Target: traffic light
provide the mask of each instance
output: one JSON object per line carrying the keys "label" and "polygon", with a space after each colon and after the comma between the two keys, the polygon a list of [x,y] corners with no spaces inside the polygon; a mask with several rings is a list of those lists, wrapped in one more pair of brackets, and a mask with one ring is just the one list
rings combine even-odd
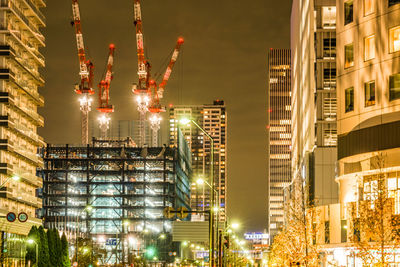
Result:
{"label": "traffic light", "polygon": [[145,254],[148,259],[151,259],[156,256],[157,252],[156,248],[152,246],[150,246],[146,248],[146,250]]}
{"label": "traffic light", "polygon": [[224,236],[224,242],[223,242],[225,247],[228,249],[229,249],[229,235],[225,235],[227,236]]}

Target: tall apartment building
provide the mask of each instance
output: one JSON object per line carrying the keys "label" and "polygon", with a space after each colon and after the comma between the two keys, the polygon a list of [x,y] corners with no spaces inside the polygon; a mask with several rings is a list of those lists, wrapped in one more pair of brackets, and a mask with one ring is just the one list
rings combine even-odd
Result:
{"label": "tall apartment building", "polygon": [[214,140],[214,171],[215,187],[219,195],[218,202],[220,208],[219,215],[220,220],[226,220],[226,210],[227,200],[226,196],[227,188],[227,163],[226,159],[227,143],[227,114],[225,105],[223,100],[215,100],[213,104],[195,105],[181,105],[175,106],[169,109],[170,128],[170,146],[176,145],[177,139],[177,129],[179,127],[188,142],[192,152],[192,158],[193,178],[191,192],[191,206],[192,210],[205,210],[209,209],[210,203],[210,191],[206,184],[200,188],[195,182],[198,177],[202,177],[209,182],[210,166],[210,158],[211,147],[210,140],[192,124],[184,125],[180,125],[179,121],[181,117],[191,118],[203,128]]}
{"label": "tall apartment building", "polygon": [[291,19],[292,87],[292,176],[294,181],[306,181],[306,191],[307,203],[322,205],[337,202],[338,187],[335,181],[335,167],[337,148],[336,110],[337,106],[336,91],[336,5],[335,0],[319,0],[311,1],[293,0]]}
{"label": "tall apartment building", "polygon": [[[387,179],[387,191],[394,192],[395,200],[395,213],[400,213],[400,165],[400,18],[400,0],[357,0],[349,1],[337,0],[338,12],[338,105],[338,180],[341,189],[340,202],[344,205],[359,198],[365,199],[378,173],[383,173]],[[382,160],[384,164],[377,164]]]}
{"label": "tall apartment building", "polygon": [[267,137],[269,141],[267,145],[268,155],[268,182],[269,188],[268,201],[269,233],[272,241],[274,237],[282,227],[284,219],[283,200],[283,189],[291,182],[291,155],[290,151],[291,141],[291,82],[290,59],[291,61],[290,49],[271,49],[268,53],[268,71],[269,75],[267,95],[268,101]]}
{"label": "tall apartment building", "polygon": [[[37,135],[37,127],[42,127],[44,123],[43,117],[37,114],[37,107],[44,105],[44,98],[38,94],[38,87],[44,86],[44,80],[38,70],[45,65],[43,56],[38,49],[45,46],[45,39],[39,29],[45,26],[45,18],[39,9],[46,6],[45,0],[1,0],[0,5],[0,110],[0,213],[0,243],[1,247],[0,266],[19,266],[24,264],[24,255],[20,253],[25,250],[25,243],[20,237],[27,235],[32,225],[40,225],[42,221],[36,218],[36,209],[41,208],[41,200],[36,197],[36,189],[42,187],[42,179],[36,176],[36,168],[42,167],[43,161],[37,155],[37,149],[44,145],[43,139]],[[28,214],[28,221],[23,223],[18,221],[8,222],[4,217],[9,211],[17,214],[24,213]],[[15,181],[9,177],[19,177],[19,181]]]}

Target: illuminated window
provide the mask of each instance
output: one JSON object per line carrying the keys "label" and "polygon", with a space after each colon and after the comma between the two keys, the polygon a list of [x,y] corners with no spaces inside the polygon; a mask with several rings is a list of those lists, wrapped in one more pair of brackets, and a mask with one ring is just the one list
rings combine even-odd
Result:
{"label": "illuminated window", "polygon": [[399,26],[397,27],[396,27],[389,29],[389,39],[390,53],[391,53],[395,52],[400,51],[400,26]]}
{"label": "illuminated window", "polygon": [[344,67],[347,68],[354,66],[354,46],[353,44],[344,45],[346,46],[344,48],[345,52],[345,63]]}
{"label": "illuminated window", "polygon": [[364,84],[365,96],[365,107],[371,106],[375,105],[375,81],[371,81]]}
{"label": "illuminated window", "polygon": [[351,0],[344,3],[345,18],[345,22],[344,24],[346,25],[352,22],[353,22],[353,0]]}
{"label": "illuminated window", "polygon": [[364,43],[364,57],[365,61],[370,60],[374,58],[375,58],[375,35],[371,35],[371,36],[365,38]]}
{"label": "illuminated window", "polygon": [[372,13],[373,13],[373,4],[374,0],[364,0],[364,16],[366,16]]}
{"label": "illuminated window", "polygon": [[324,38],[323,41],[323,54],[324,58],[329,58],[336,57],[336,38]]}
{"label": "illuminated window", "polygon": [[400,99],[400,73],[398,74],[396,74],[389,76],[389,98],[390,102],[392,100]]}
{"label": "illuminated window", "polygon": [[399,4],[400,2],[400,0],[389,0],[389,7],[395,5],[395,4]]}
{"label": "illuminated window", "polygon": [[345,112],[355,111],[354,110],[354,87],[352,87],[345,90]]}
{"label": "illuminated window", "polygon": [[336,25],[336,7],[322,7],[322,18],[323,28],[328,29],[335,29]]}

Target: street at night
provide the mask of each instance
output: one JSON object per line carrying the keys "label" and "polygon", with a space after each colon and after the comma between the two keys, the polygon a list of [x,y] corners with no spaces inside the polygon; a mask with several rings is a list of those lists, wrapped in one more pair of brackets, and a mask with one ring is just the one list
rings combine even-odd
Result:
{"label": "street at night", "polygon": [[236,0],[198,1],[170,0],[0,0],[0,111],[0,267],[7,267],[194,266],[225,267],[332,266],[339,267],[373,266],[397,267],[400,263],[400,0],[254,0],[245,2]]}

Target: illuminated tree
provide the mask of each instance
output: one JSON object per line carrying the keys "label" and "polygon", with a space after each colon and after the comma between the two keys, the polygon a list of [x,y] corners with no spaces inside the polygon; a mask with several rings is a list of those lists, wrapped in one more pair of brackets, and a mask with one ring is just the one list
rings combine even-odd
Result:
{"label": "illuminated tree", "polygon": [[388,174],[383,171],[385,165],[385,161],[382,154],[378,154],[375,158],[370,159],[373,164],[371,164],[372,169],[377,171],[371,175],[367,175],[358,181],[359,185],[358,202],[350,203],[348,208],[349,218],[349,239],[355,246],[354,252],[355,256],[362,260],[364,265],[383,266],[387,266],[389,261],[393,256],[395,249],[399,248],[400,234],[400,217],[396,214],[394,202],[397,194],[397,176],[395,180],[396,183],[395,190],[392,191],[391,180],[388,180]]}
{"label": "illuminated tree", "polygon": [[275,237],[271,249],[269,257],[269,264],[275,266],[289,266],[299,264],[303,266],[317,266],[318,261],[319,249],[316,243],[317,225],[317,210],[312,202],[306,192],[305,184],[301,178],[297,178],[293,183],[295,193],[285,205],[285,226]]}

